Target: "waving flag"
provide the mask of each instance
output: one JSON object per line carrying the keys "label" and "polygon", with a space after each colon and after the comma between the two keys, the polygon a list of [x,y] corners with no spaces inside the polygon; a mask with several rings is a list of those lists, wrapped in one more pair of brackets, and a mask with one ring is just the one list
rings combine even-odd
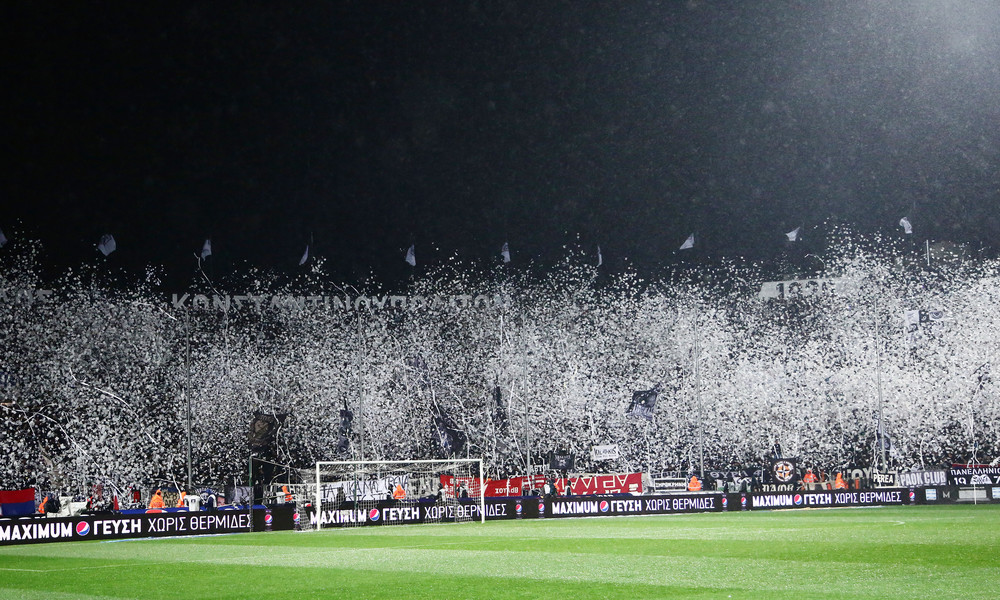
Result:
{"label": "waving flag", "polygon": [[595,266],[599,267],[603,265],[603,259],[600,246],[598,244],[597,249],[597,265]]}
{"label": "waving flag", "polygon": [[504,263],[510,263],[510,255],[508,243],[504,242],[501,249],[501,253]]}
{"label": "waving flag", "polygon": [[8,240],[1,229],[0,232],[0,248],[1,248],[7,244]]}
{"label": "waving flag", "polygon": [[353,419],[353,412],[345,408],[340,411],[340,422],[338,427],[337,442],[337,453],[341,455],[347,455],[350,449],[350,441]]}
{"label": "waving flag", "polygon": [[308,261],[309,255],[309,247],[310,246],[306,245],[305,250],[299,261],[299,266],[303,265],[304,264]]}
{"label": "waving flag", "polygon": [[436,403],[433,407],[433,422],[439,443],[446,454],[450,456],[459,453],[465,445],[468,439],[465,433],[459,430],[448,416],[444,414],[440,407]]}
{"label": "waving flag", "polygon": [[653,422],[653,416],[658,396],[662,389],[662,385],[658,384],[649,390],[640,390],[633,393],[632,398],[626,413],[627,417],[632,418],[642,418]]}
{"label": "waving flag", "polygon": [[785,234],[789,242],[793,242],[797,241],[800,233],[801,227],[798,227],[793,230],[786,233]]}
{"label": "waving flag", "polygon": [[212,255],[212,245],[210,239],[206,239],[203,245],[201,252],[201,259],[203,260]]}
{"label": "waving flag", "polygon": [[493,418],[496,431],[497,437],[506,437],[509,432],[509,421],[507,412],[507,408],[502,397],[502,392],[500,386],[498,385],[494,387],[493,394],[494,405]]}
{"label": "waving flag", "polygon": [[910,222],[907,217],[900,218],[899,224],[903,229],[905,234],[912,234],[913,232],[912,226]]}
{"label": "waving flag", "polygon": [[4,517],[12,517],[32,515],[35,511],[35,488],[24,488],[24,489],[8,491],[0,490],[0,514]]}
{"label": "waving flag", "polygon": [[97,246],[98,250],[106,257],[115,251],[117,247],[114,237],[110,234],[104,234],[101,238]]}
{"label": "waving flag", "polygon": [[411,245],[406,252],[404,260],[411,266],[416,266],[415,251],[414,245]]}
{"label": "waving flag", "polygon": [[695,235],[692,233],[685,241],[680,247],[679,250],[684,250],[693,248],[695,244]]}

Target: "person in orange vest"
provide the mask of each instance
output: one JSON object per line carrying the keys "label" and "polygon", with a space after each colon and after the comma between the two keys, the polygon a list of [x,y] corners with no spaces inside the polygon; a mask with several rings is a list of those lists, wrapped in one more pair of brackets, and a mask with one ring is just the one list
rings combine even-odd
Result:
{"label": "person in orange vest", "polygon": [[802,479],[804,485],[814,484],[818,482],[818,478],[816,476],[813,472],[811,468],[806,470],[806,472]]}
{"label": "person in orange vest", "polygon": [[178,508],[183,508],[186,506],[185,499],[187,494],[185,491],[181,491],[178,497],[175,507]]}
{"label": "person in orange vest", "polygon": [[42,502],[39,504],[38,509],[38,513],[45,515],[45,510],[47,502],[48,504],[49,497],[50,496],[46,495]]}
{"label": "person in orange vest", "polygon": [[164,508],[164,503],[162,495],[161,490],[157,489],[153,495],[150,501],[149,506],[150,509],[160,509]]}
{"label": "person in orange vest", "polygon": [[289,504],[293,502],[293,495],[289,491],[287,485],[282,485],[282,491],[284,495],[284,502]]}
{"label": "person in orange vest", "polygon": [[834,489],[848,489],[848,485],[843,478],[842,473],[838,472],[835,479],[834,485]]}
{"label": "person in orange vest", "polygon": [[695,475],[692,475],[688,485],[688,491],[702,491],[702,484]]}

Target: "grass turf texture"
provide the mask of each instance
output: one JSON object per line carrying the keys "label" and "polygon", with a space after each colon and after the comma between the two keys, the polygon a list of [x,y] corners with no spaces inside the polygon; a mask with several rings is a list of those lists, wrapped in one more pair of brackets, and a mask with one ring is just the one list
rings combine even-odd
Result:
{"label": "grass turf texture", "polygon": [[279,532],[207,537],[40,544],[0,548],[0,598],[51,599],[88,598],[216,598],[397,598],[689,598],[996,598],[1000,575],[1000,505],[951,505],[865,509],[801,510],[632,517],[498,521],[481,524],[453,524],[358,528],[305,533]]}

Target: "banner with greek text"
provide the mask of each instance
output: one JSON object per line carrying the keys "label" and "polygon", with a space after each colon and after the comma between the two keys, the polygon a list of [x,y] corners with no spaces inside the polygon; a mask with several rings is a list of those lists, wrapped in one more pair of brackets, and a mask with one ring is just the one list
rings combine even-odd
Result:
{"label": "banner with greek text", "polygon": [[114,514],[60,518],[0,519],[0,545],[8,545],[50,542],[118,539],[250,532],[252,521],[250,510],[229,510],[221,511],[178,512],[128,515]]}

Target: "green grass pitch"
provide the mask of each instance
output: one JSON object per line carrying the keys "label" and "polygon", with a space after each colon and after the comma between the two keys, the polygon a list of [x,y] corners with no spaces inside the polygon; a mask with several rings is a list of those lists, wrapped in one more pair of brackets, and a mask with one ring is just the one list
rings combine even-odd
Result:
{"label": "green grass pitch", "polygon": [[301,598],[487,599],[496,598],[769,598],[877,598],[924,599],[1000,597],[1000,505],[948,506],[723,513],[662,516],[532,520],[346,529],[317,532],[278,532],[206,537],[42,544],[0,548],[0,598],[47,599],[91,598],[194,599],[260,598],[290,600]]}

